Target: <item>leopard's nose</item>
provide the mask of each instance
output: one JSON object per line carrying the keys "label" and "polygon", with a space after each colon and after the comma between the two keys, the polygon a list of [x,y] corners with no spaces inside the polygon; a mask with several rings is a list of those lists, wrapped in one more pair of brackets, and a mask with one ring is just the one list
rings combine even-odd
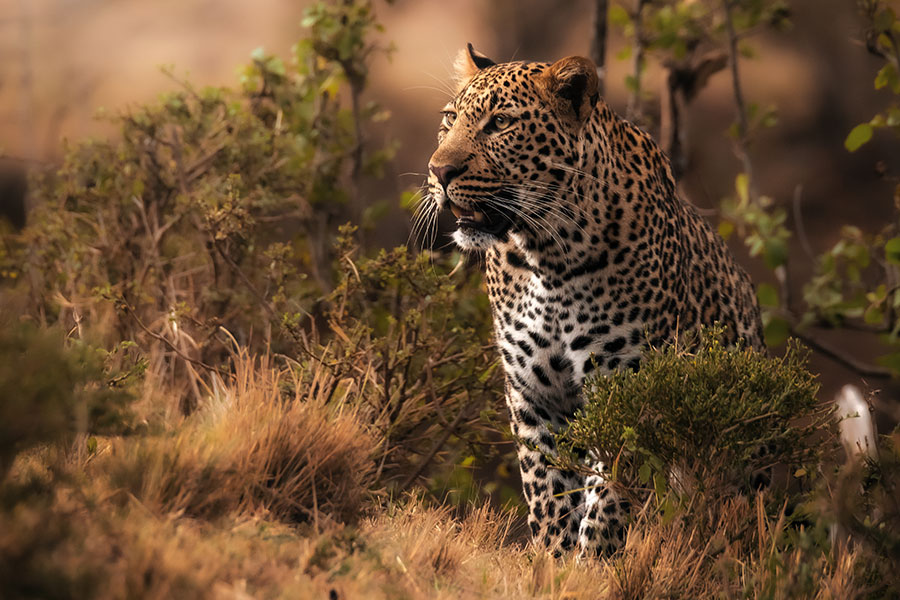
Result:
{"label": "leopard's nose", "polygon": [[468,168],[464,166],[461,168],[451,165],[435,166],[437,165],[429,164],[429,169],[437,178],[442,187],[443,187],[445,191],[453,179],[463,173]]}

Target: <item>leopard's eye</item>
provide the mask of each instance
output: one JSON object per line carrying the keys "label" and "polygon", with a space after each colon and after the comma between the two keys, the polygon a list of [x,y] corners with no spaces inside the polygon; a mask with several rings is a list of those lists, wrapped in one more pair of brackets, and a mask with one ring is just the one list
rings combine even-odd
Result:
{"label": "leopard's eye", "polygon": [[452,111],[443,111],[442,114],[443,114],[442,125],[443,127],[450,128],[454,124],[457,117],[456,113]]}
{"label": "leopard's eye", "polygon": [[500,132],[511,126],[514,121],[514,118],[501,114],[497,114],[492,117],[485,127],[485,131],[489,133]]}

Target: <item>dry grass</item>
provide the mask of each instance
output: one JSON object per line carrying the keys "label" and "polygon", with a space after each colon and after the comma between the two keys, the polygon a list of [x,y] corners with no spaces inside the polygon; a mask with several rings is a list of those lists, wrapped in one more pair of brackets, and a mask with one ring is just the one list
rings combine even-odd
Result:
{"label": "dry grass", "polygon": [[[303,381],[295,381],[289,386],[282,385],[285,374],[270,367],[266,358],[258,365],[245,355],[236,361],[235,381],[227,386],[216,377],[210,387],[214,392],[207,404],[172,433],[114,441],[88,471],[97,477],[108,476],[113,488],[131,495],[157,513],[178,513],[197,518],[211,518],[235,512],[249,514],[264,511],[273,517],[291,522],[312,521],[324,514],[345,522],[359,513],[373,475],[372,456],[378,444],[362,429],[351,408],[326,405],[317,397],[301,397],[301,391],[309,388]],[[284,387],[296,390],[285,394]]]}
{"label": "dry grass", "polygon": [[783,513],[770,514],[765,507],[774,503],[763,496],[699,501],[668,523],[650,508],[639,514],[624,549],[611,560],[577,563],[572,556],[558,560],[515,541],[517,515],[472,507],[465,516],[416,496],[390,501],[371,488],[379,447],[350,407],[339,410],[318,398],[314,382],[294,380],[264,360],[240,356],[232,382],[209,381],[210,401],[191,417],[174,416],[162,431],[100,441],[97,451],[60,452],[52,446],[20,455],[0,493],[0,587],[4,598],[276,598],[405,599],[534,598],[558,600],[656,598],[861,598],[861,555],[841,547],[825,552],[790,523]]}
{"label": "dry grass", "polygon": [[[612,560],[577,564],[572,557],[558,561],[543,553],[505,541],[512,519],[481,507],[459,521],[452,518],[446,508],[428,508],[420,500],[410,499],[401,508],[385,512],[364,523],[353,551],[335,550],[318,567],[332,579],[340,598],[514,598],[585,599],[766,597],[779,598],[854,598],[860,594],[854,575],[859,558],[852,552],[840,552],[833,564],[797,551],[778,554],[785,523],[771,523],[757,508],[762,504],[745,500],[728,503],[721,513],[721,535],[705,539],[679,521],[666,525],[648,518],[638,525],[622,553]],[[744,543],[747,525],[755,527],[762,537],[753,542],[759,554],[748,554]]]}
{"label": "dry grass", "polygon": [[[75,597],[118,598],[327,598],[333,589],[339,598],[407,599],[506,598],[581,599],[769,597],[774,598],[853,598],[859,595],[853,576],[857,556],[843,552],[834,564],[826,567],[820,585],[811,593],[802,592],[804,573],[823,567],[794,552],[779,562],[784,573],[776,579],[767,575],[771,561],[766,544],[775,539],[766,538],[761,557],[732,555],[733,547],[719,548],[714,540],[699,540],[677,526],[652,525],[633,534],[624,552],[613,561],[576,564],[573,559],[556,560],[521,546],[502,542],[510,519],[482,507],[461,520],[453,519],[446,508],[430,508],[415,497],[365,520],[358,529],[336,524],[317,534],[311,526],[297,527],[255,518],[228,517],[212,523],[171,515],[157,516],[135,501],[110,511],[108,505],[79,504],[71,498],[58,498],[53,509],[51,529],[66,521],[68,531],[43,559],[41,575],[54,571],[57,583],[53,588],[45,581],[31,584],[41,598],[70,597],[61,586],[64,581]],[[11,535],[36,537],[36,520],[47,516],[46,510],[28,509],[32,518],[4,524],[0,539],[9,541]],[[756,512],[748,505],[729,507],[729,516],[737,522]]]}

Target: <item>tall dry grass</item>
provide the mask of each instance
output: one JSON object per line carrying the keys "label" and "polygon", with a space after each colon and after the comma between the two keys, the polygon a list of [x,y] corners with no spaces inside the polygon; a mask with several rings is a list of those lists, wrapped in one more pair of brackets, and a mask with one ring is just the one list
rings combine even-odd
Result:
{"label": "tall dry grass", "polygon": [[270,357],[256,359],[244,354],[236,357],[233,381],[226,384],[216,375],[209,386],[214,391],[204,406],[174,431],[141,438],[115,440],[101,459],[92,463],[90,473],[108,477],[112,488],[132,496],[158,513],[176,513],[206,520],[231,513],[252,514],[261,512],[288,522],[315,521],[322,515],[342,521],[353,521],[360,511],[374,474],[373,454],[379,444],[363,428],[350,404],[326,404],[318,395],[310,394],[308,382],[298,379],[287,381],[292,372],[273,368]]}

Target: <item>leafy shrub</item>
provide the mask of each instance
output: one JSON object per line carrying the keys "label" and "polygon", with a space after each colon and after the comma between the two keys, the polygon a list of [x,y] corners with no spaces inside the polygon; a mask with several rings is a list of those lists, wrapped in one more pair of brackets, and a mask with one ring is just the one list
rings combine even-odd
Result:
{"label": "leafy shrub", "polygon": [[[59,552],[74,537],[78,539],[83,516],[72,510],[72,506],[62,507],[49,482],[13,482],[0,483],[0,568],[0,586],[5,598],[59,598],[88,597],[94,588],[95,576],[87,569],[76,568],[71,571],[59,563]],[[79,568],[86,562],[81,554]]]}
{"label": "leafy shrub", "polygon": [[[560,438],[566,453],[561,462],[568,468],[580,468],[575,450],[592,452],[606,463],[617,486],[639,505],[625,546],[613,569],[611,597],[712,597],[731,596],[785,598],[849,597],[859,592],[865,580],[863,553],[830,536],[834,518],[819,507],[819,499],[829,497],[828,482],[839,447],[833,408],[816,400],[818,385],[805,366],[808,352],[793,341],[782,358],[772,358],[746,348],[728,348],[720,342],[721,330],[713,328],[663,348],[648,349],[640,372],[620,371],[607,376],[590,376],[585,387],[587,405]],[[785,468],[791,480],[755,490],[758,475]]]}
{"label": "leafy shrub", "polygon": [[0,483],[17,454],[39,444],[62,441],[76,433],[102,433],[119,432],[126,426],[127,404],[131,397],[125,385],[130,372],[111,376],[106,363],[108,353],[81,342],[67,344],[60,329],[42,329],[30,323],[0,318]]}
{"label": "leafy shrub", "polygon": [[784,463],[800,474],[814,472],[835,444],[833,409],[818,403],[816,379],[805,369],[806,351],[793,343],[782,358],[771,358],[747,348],[727,348],[720,341],[721,330],[704,330],[696,340],[683,340],[664,348],[649,350],[639,372],[619,371],[610,375],[589,377],[585,385],[586,405],[565,434],[565,444],[592,452],[612,468],[612,475],[627,487],[653,486],[661,502],[668,493],[667,479],[673,474],[678,488],[690,495],[713,496],[750,488],[754,475]]}
{"label": "leafy shrub", "polygon": [[478,446],[495,421],[502,394],[502,373],[490,343],[490,313],[486,297],[480,288],[480,274],[471,272],[448,275],[449,261],[422,253],[416,256],[403,247],[381,251],[371,258],[360,257],[351,237],[352,229],[345,229],[337,250],[341,271],[337,287],[325,300],[328,335],[310,338],[298,368],[319,370],[316,380],[325,397],[355,406],[373,434],[382,441],[377,462],[381,481],[403,487],[426,480],[441,471],[465,449],[468,454],[486,451]]}

